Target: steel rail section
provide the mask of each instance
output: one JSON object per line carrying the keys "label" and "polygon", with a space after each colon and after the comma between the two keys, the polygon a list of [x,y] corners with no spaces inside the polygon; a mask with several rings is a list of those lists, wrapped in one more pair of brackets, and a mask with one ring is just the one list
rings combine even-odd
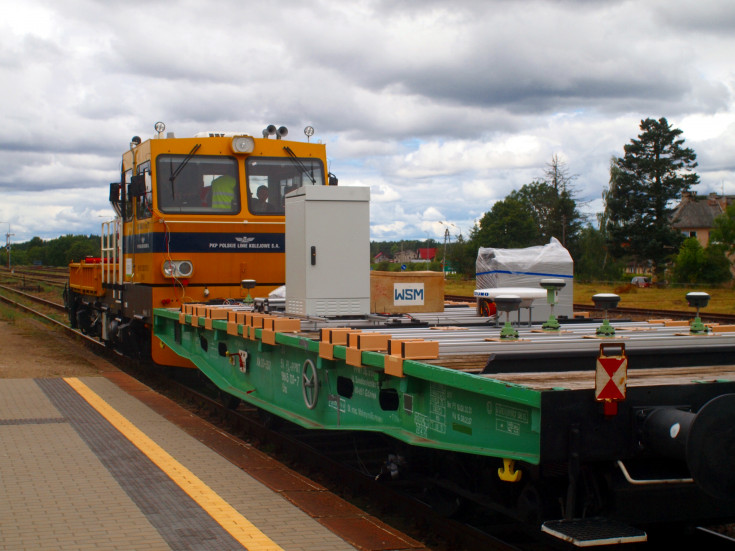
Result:
{"label": "steel rail section", "polygon": [[38,317],[46,321],[62,328],[68,333],[83,340],[87,344],[92,344],[97,348],[104,348],[104,344],[96,339],[88,336],[72,328],[67,325],[36,310],[11,299],[3,295],[0,295],[0,301]]}
{"label": "steel rail section", "polygon": [[37,297],[4,285],[0,285],[0,289],[12,292],[22,296],[32,301],[54,309],[56,310],[65,311],[65,308],[63,304],[56,303],[39,297]]}
{"label": "steel rail section", "polygon": [[[537,327],[531,328],[518,327],[519,341],[505,341],[500,338],[500,327],[486,325],[461,327],[454,330],[439,330],[426,327],[400,329],[401,338],[439,341],[440,355],[498,354],[528,356],[543,354],[548,357],[563,345],[563,354],[568,355],[587,352],[596,354],[602,342],[624,341],[627,351],[654,351],[664,346],[677,352],[692,349],[701,349],[706,338],[708,349],[735,349],[735,327],[728,332],[701,334],[690,334],[687,326],[666,326],[662,323],[633,322],[617,328],[617,337],[603,339],[596,336],[596,330],[599,324],[593,323],[564,324],[560,332],[544,332]],[[391,327],[364,328],[363,332],[390,332]]]}
{"label": "steel rail section", "polygon": [[3,276],[13,278],[24,282],[29,281],[42,283],[53,286],[64,286],[69,276],[61,276],[50,279],[46,277],[41,277],[36,274],[32,276],[32,272],[25,272],[11,273],[7,272],[2,273]]}

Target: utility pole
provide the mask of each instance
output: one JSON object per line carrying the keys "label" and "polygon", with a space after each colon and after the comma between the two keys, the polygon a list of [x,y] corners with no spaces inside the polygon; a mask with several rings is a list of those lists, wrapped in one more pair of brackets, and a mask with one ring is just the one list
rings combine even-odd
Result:
{"label": "utility pole", "polygon": [[449,237],[449,227],[445,228],[444,239],[444,247],[442,265],[442,270],[443,276],[446,280],[446,272],[445,268],[446,264],[446,253],[447,241]]}
{"label": "utility pole", "polygon": [[[10,238],[16,234],[10,233],[10,223],[8,222],[8,230],[6,234],[6,246],[8,261],[8,270],[12,272],[11,259],[11,245]],[[0,223],[5,223],[4,221],[0,221]]]}
{"label": "utility pole", "polygon": [[450,226],[456,227],[454,224],[441,221],[439,223],[445,226],[444,239],[444,247],[442,265],[442,271],[444,279],[446,279],[446,273],[445,269],[446,263],[446,255],[447,243],[450,238],[449,227]]}
{"label": "utility pole", "polygon": [[15,235],[11,233],[10,232],[10,223],[8,223],[8,231],[6,234],[6,243],[8,259],[8,270],[12,272],[11,261],[11,246],[10,237]]}

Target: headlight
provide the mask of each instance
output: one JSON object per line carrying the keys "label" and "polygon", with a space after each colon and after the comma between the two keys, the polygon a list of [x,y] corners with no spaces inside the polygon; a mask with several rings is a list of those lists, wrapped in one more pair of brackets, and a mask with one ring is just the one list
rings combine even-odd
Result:
{"label": "headlight", "polygon": [[236,153],[251,153],[254,149],[254,139],[250,136],[237,136],[232,139],[231,146],[232,150]]}
{"label": "headlight", "polygon": [[193,266],[192,262],[187,260],[173,261],[166,260],[162,265],[161,269],[164,277],[171,278],[189,278],[193,273]]}

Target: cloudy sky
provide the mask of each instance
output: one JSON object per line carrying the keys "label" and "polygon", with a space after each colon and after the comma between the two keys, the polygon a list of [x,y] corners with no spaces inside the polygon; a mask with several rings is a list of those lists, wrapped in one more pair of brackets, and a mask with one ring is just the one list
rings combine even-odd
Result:
{"label": "cloudy sky", "polygon": [[371,239],[442,238],[445,228],[466,236],[475,221],[511,191],[540,177],[555,153],[564,161],[591,218],[600,209],[611,157],[623,155],[623,146],[638,135],[640,119],[666,117],[698,154],[701,195],[713,191],[735,194],[735,3],[729,0],[541,1],[507,0],[367,0],[253,1],[128,0],[121,2],[86,0],[0,0],[0,230],[14,233],[13,242],[70,234],[99,233],[100,222],[109,217],[108,183],[119,179],[120,157],[133,135],[152,138],[154,122],[161,120],[181,138],[203,130],[241,131],[256,135],[268,124],[286,125],[297,140],[306,124],[316,127],[315,139],[326,142],[331,171],[345,184],[371,187]]}

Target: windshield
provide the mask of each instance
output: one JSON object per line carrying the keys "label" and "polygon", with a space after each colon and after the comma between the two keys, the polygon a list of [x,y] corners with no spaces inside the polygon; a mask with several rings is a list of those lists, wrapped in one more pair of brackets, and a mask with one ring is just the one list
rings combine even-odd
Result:
{"label": "windshield", "polygon": [[252,157],[248,159],[246,168],[248,191],[248,204],[250,212],[254,214],[281,215],[285,213],[285,194],[305,185],[323,185],[323,167],[320,160],[312,158],[299,158],[296,164],[292,158],[274,158]]}
{"label": "windshield", "polygon": [[157,178],[157,197],[159,210],[165,213],[224,214],[237,214],[240,210],[239,200],[240,194],[236,159],[228,157],[218,157],[194,156],[187,159],[188,155],[160,155],[156,160]]}

